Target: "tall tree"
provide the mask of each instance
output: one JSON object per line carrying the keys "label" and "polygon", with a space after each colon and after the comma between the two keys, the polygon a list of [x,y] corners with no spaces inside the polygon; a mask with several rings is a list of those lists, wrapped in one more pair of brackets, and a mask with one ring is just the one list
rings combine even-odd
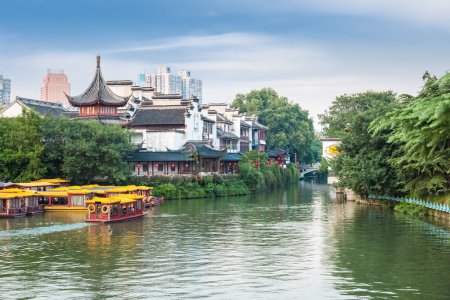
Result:
{"label": "tall tree", "polygon": [[16,118],[0,118],[0,179],[8,181],[27,181],[40,178],[45,174],[46,170],[40,159],[43,151],[43,143],[41,137],[41,119],[37,114],[31,111],[23,110],[22,115]]}
{"label": "tall tree", "polygon": [[128,133],[119,126],[104,125],[94,121],[83,121],[64,118],[57,118],[49,116],[41,117],[32,111],[24,111],[22,115],[16,118],[0,118],[0,180],[17,181],[27,181],[41,178],[45,176],[52,177],[65,177],[76,183],[89,183],[96,177],[101,177],[110,182],[117,183],[126,179],[130,172],[126,159],[127,155],[131,149]]}
{"label": "tall tree", "polygon": [[402,106],[383,117],[378,118],[372,125],[374,135],[387,130],[392,132],[388,140],[389,143],[398,149],[396,155],[390,161],[404,183],[404,192],[414,196],[423,196],[444,194],[450,191],[450,77],[449,73],[438,79],[427,72],[424,76],[425,84],[418,97],[408,99]]}
{"label": "tall tree", "polygon": [[63,158],[63,163],[61,167],[62,172],[67,178],[76,183],[89,183],[96,177],[103,178],[107,181],[117,183],[125,180],[130,171],[126,159],[127,154],[131,149],[128,133],[117,125],[104,125],[95,121],[89,121],[83,122],[77,121],[68,123],[65,132],[66,140],[64,145]]}
{"label": "tall tree", "polygon": [[319,117],[324,128],[324,135],[341,138],[340,153],[330,164],[338,177],[340,186],[348,187],[362,194],[366,194],[370,192],[395,194],[399,188],[398,184],[397,175],[389,163],[389,158],[393,156],[396,147],[387,143],[389,135],[389,130],[381,130],[375,134],[370,134],[369,127],[372,121],[397,107],[398,103],[393,92],[377,92],[370,91],[362,93],[339,96],[332,104],[329,110]]}
{"label": "tall tree", "polygon": [[260,90],[254,90],[247,94],[237,94],[231,105],[231,106],[246,114],[258,116],[258,120],[263,124],[269,127],[267,139],[267,144],[268,148],[277,148],[288,149],[291,155],[296,152],[300,161],[313,162],[319,156],[317,148],[313,143],[317,143],[314,132],[312,119],[308,116],[308,112],[304,110],[297,104],[290,103],[287,98],[279,96],[273,89],[268,88],[264,88]]}

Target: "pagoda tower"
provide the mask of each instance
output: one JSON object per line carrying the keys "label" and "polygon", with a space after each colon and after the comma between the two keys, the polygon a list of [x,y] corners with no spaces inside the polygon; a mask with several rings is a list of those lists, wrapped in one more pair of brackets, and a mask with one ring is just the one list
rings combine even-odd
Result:
{"label": "pagoda tower", "polygon": [[97,66],[95,75],[90,85],[85,92],[78,96],[69,96],[66,94],[67,99],[72,106],[79,107],[80,110],[79,115],[80,118],[107,120],[119,120],[117,109],[119,107],[125,106],[129,98],[130,97],[121,97],[113,93],[109,87],[106,84],[102,76],[100,65],[100,56],[97,56]]}

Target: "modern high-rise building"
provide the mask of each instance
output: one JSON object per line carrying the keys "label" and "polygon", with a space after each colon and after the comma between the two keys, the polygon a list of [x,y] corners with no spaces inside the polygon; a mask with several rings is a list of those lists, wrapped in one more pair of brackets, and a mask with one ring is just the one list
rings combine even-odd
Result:
{"label": "modern high-rise building", "polygon": [[3,75],[0,75],[0,105],[5,105],[10,103],[11,84],[11,80],[9,79],[4,78]]}
{"label": "modern high-rise building", "polygon": [[190,71],[184,70],[178,72],[178,76],[181,78],[182,82],[182,93],[183,98],[189,98],[193,96],[197,97],[200,101],[201,103],[202,97],[202,81],[198,79],[195,79],[191,77]]}
{"label": "modern high-rise building", "polygon": [[41,87],[41,100],[46,101],[63,104],[68,106],[70,105],[65,94],[70,95],[70,85],[68,79],[63,70],[52,70],[48,69],[47,74],[44,78]]}
{"label": "modern high-rise building", "polygon": [[166,66],[158,66],[156,74],[139,74],[139,79],[140,83],[145,75],[145,86],[150,87],[154,87],[156,93],[165,94],[177,94],[181,95],[183,99],[188,99],[193,96],[197,97],[201,103],[202,97],[202,80],[192,78],[190,75],[190,71],[185,70],[179,71],[177,75],[171,73],[170,67]]}

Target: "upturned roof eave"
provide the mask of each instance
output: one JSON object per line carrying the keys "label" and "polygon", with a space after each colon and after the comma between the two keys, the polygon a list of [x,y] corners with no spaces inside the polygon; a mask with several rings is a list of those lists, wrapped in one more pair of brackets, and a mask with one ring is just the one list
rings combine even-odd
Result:
{"label": "upturned roof eave", "polygon": [[96,105],[94,104],[100,103],[106,106],[115,106],[119,107],[124,106],[126,105],[127,101],[126,99],[123,99],[123,101],[119,103],[116,103],[106,102],[99,98],[96,99],[89,102],[83,102],[81,103],[73,100],[78,97],[72,97],[68,96],[67,98],[69,102],[72,106],[78,107],[83,106]]}

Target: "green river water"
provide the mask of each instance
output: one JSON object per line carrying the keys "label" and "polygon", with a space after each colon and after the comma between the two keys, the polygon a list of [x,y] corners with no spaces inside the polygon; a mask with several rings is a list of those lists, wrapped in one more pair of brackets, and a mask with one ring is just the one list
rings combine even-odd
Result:
{"label": "green river water", "polygon": [[158,208],[150,210],[144,219],[108,225],[89,225],[84,222],[85,214],[49,212],[43,215],[17,219],[0,220],[0,299],[185,299],[198,298],[233,299],[450,299],[450,227],[447,221],[414,218],[398,215],[391,210],[355,204],[336,202],[331,186],[302,181],[298,186],[244,197],[217,199],[166,201]]}

